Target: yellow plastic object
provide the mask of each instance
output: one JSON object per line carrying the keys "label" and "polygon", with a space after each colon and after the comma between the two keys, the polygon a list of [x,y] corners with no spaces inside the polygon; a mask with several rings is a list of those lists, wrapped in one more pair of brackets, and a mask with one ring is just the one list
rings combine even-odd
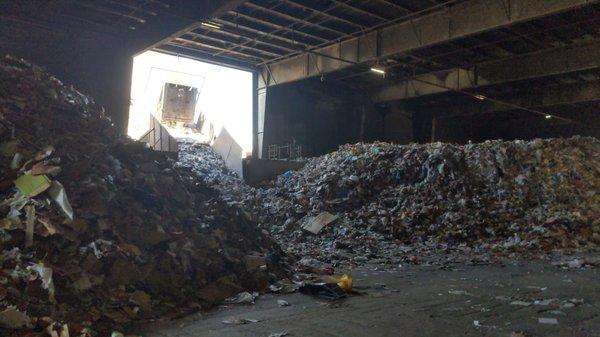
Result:
{"label": "yellow plastic object", "polygon": [[345,274],[340,276],[333,275],[335,276],[330,276],[329,280],[331,283],[335,283],[341,288],[345,291],[347,292],[352,290],[352,277]]}

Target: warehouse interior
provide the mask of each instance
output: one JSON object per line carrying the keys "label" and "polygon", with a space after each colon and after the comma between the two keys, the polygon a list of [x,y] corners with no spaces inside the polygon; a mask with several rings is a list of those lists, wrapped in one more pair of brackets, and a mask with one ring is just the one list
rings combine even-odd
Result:
{"label": "warehouse interior", "polygon": [[458,336],[596,336],[600,330],[598,280],[600,267],[600,2],[595,0],[237,0],[198,1],[168,0],[8,0],[0,3],[0,336],[124,336]]}

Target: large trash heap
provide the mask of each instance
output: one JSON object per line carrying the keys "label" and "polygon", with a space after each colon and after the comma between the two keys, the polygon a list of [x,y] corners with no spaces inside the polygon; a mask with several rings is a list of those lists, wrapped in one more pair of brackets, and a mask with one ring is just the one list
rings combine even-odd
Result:
{"label": "large trash heap", "polygon": [[[575,137],[567,139],[553,139],[526,141],[488,141],[478,144],[459,145],[440,143],[400,145],[381,143],[343,145],[337,151],[309,160],[304,168],[296,172],[289,172],[278,177],[271,188],[253,191],[255,197],[245,200],[261,224],[268,225],[279,240],[287,243],[287,250],[305,256],[313,256],[329,262],[336,260],[362,261],[374,258],[388,258],[394,254],[414,258],[418,246],[428,251],[447,251],[476,253],[495,254],[503,256],[536,254],[559,250],[566,251],[594,250],[600,242],[600,141],[594,138]],[[324,218],[326,225],[316,234],[305,231],[308,225]]]}
{"label": "large trash heap", "polygon": [[226,204],[215,191],[188,170],[174,167],[174,162],[136,142],[118,137],[110,121],[92,100],[36,67],[21,60],[7,57],[0,60],[0,335],[29,335],[72,336],[106,335],[126,327],[132,321],[176,315],[192,310],[206,308],[242,290],[256,290],[265,288],[274,268],[267,257],[279,256],[279,249],[242,211]]}

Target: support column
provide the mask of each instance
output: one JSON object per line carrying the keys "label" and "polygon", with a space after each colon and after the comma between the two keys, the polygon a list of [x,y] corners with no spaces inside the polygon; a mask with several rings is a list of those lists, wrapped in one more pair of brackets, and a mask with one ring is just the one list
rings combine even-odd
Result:
{"label": "support column", "polygon": [[395,102],[390,105],[388,112],[384,116],[384,139],[387,141],[402,144],[406,144],[415,141],[415,135],[413,121],[414,109],[410,106],[401,102]]}
{"label": "support column", "polygon": [[252,156],[255,158],[263,158],[263,147],[264,125],[267,99],[267,88],[265,79],[256,71],[253,76],[253,147]]}
{"label": "support column", "polygon": [[258,78],[260,75],[255,71],[252,78],[252,158],[258,158]]}

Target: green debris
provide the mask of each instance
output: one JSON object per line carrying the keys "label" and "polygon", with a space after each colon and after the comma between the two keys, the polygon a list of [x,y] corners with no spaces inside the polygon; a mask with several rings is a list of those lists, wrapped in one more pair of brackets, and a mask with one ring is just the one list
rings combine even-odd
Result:
{"label": "green debris", "polygon": [[35,176],[31,175],[22,175],[15,181],[15,185],[22,195],[29,197],[33,197],[43,192],[48,189],[51,185],[51,181],[47,176],[43,175],[39,175]]}

